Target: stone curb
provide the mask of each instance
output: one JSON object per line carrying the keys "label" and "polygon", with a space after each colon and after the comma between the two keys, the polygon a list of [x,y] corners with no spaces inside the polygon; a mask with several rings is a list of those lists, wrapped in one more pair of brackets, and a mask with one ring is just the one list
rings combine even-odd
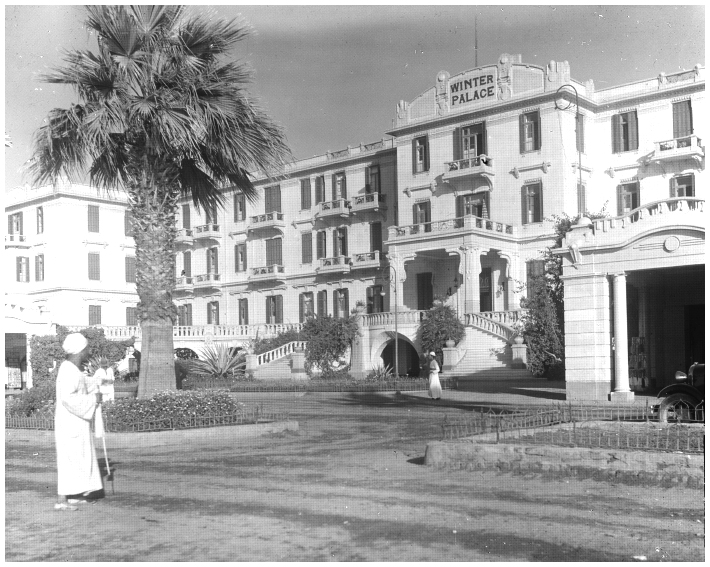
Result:
{"label": "stone curb", "polygon": [[[156,447],[170,447],[215,440],[226,441],[288,431],[297,431],[299,426],[297,421],[282,421],[269,423],[226,426],[153,432],[121,433],[107,433],[105,438],[107,450],[116,449]],[[21,429],[6,429],[6,442],[11,440],[24,442],[31,441],[43,441],[47,443],[54,443],[54,431],[25,430]],[[95,439],[95,446],[102,449],[103,445],[100,439]]]}

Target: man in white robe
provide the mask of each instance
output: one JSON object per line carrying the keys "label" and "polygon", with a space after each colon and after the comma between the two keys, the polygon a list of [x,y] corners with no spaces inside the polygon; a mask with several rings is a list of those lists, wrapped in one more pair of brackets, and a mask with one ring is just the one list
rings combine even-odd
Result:
{"label": "man in white robe", "polygon": [[62,346],[67,354],[67,359],[60,366],[56,386],[55,435],[57,458],[58,480],[58,499],[55,505],[55,510],[74,510],[78,508],[68,501],[68,495],[86,494],[103,489],[101,474],[98,466],[91,429],[91,421],[101,401],[101,393],[87,393],[86,377],[80,368],[89,355],[88,342],[84,336],[79,333],[73,333],[67,336]]}

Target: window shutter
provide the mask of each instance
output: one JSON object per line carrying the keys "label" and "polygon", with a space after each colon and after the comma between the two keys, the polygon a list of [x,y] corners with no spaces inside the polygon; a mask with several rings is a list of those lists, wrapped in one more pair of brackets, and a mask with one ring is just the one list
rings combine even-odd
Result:
{"label": "window shutter", "polygon": [[342,255],[342,251],[340,248],[338,235],[339,237],[339,229],[335,229],[333,232],[333,256],[336,257]]}
{"label": "window shutter", "polygon": [[324,316],[327,314],[326,311],[324,292],[320,290],[317,294],[317,316]]}
{"label": "window shutter", "polygon": [[521,200],[522,220],[522,224],[528,224],[528,203],[527,186],[523,186],[521,192]]}
{"label": "window shutter", "polygon": [[302,233],[302,264],[310,264],[312,261],[312,235],[309,231],[309,233]]}
{"label": "window shutter", "polygon": [[275,296],[276,304],[276,323],[279,324],[283,323],[283,296],[279,295]]}
{"label": "window shutter", "polygon": [[22,258],[17,256],[16,261],[16,281],[20,282],[23,281],[22,278]]}
{"label": "window shutter", "polygon": [[317,257],[318,259],[326,257],[327,252],[326,249],[326,235],[325,231],[321,231],[317,233]]}
{"label": "window shutter", "polygon": [[39,274],[40,271],[39,266],[39,256],[35,256],[35,281],[40,281]]}
{"label": "window shutter", "polygon": [[186,304],[185,307],[185,325],[190,326],[192,325],[192,304]]}
{"label": "window shutter", "polygon": [[190,206],[188,205],[182,205],[182,227],[186,229],[187,229],[191,228],[190,223]]}
{"label": "window shutter", "polygon": [[623,210],[623,203],[622,192],[623,186],[618,184],[617,189],[617,215],[621,215]]}
{"label": "window shutter", "polygon": [[687,100],[673,104],[673,138],[679,138],[691,135],[693,133],[692,114],[691,100]]}
{"label": "window shutter", "polygon": [[275,240],[275,246],[276,264],[280,266],[283,266],[282,252],[282,244],[283,240],[280,238]]}
{"label": "window shutter", "polygon": [[213,271],[214,275],[219,273],[218,260],[218,248],[214,247],[216,248],[212,248],[213,258]]}
{"label": "window shutter", "polygon": [[[23,212],[16,213],[19,215],[19,234],[22,235],[24,234],[23,223]],[[98,230],[98,206],[97,208],[97,232]]]}
{"label": "window shutter", "polygon": [[633,111],[628,113],[629,125],[629,150],[638,150],[638,127],[637,112]]}
{"label": "window shutter", "polygon": [[219,302],[215,301],[214,303],[215,307],[215,318],[216,320],[212,323],[218,325],[219,325]]}
{"label": "window shutter", "polygon": [[576,117],[576,144],[578,152],[584,153],[584,115],[578,114]]}
{"label": "window shutter", "polygon": [[211,302],[208,302],[207,305],[207,325],[212,324],[212,315]]}
{"label": "window shutter", "polygon": [[233,205],[234,209],[233,213],[234,217],[234,221],[236,222],[240,220],[239,194],[235,192],[234,196]]}
{"label": "window shutter", "polygon": [[417,173],[417,140],[416,138],[412,140],[412,173]]}
{"label": "window shutter", "polygon": [[337,197],[336,188],[337,175],[332,175],[331,178],[332,200],[336,200]]}
{"label": "window shutter", "polygon": [[7,234],[9,235],[13,235],[14,233],[13,219],[13,215],[8,215],[8,227]]}
{"label": "window shutter", "polygon": [[99,232],[99,210],[98,206],[94,205],[88,205],[88,232]]}
{"label": "window shutter", "polygon": [[334,290],[333,293],[333,316],[336,318],[340,318],[339,307],[339,301],[338,303],[339,295],[338,290]]}
{"label": "window shutter", "polygon": [[303,323],[304,322],[305,310],[305,298],[303,293],[299,294],[299,322]]}
{"label": "window shutter", "polygon": [[621,118],[619,114],[611,116],[611,126],[612,148],[612,153],[620,153],[622,145],[621,136],[621,126],[620,124]]}
{"label": "window shutter", "polygon": [[525,115],[521,114],[519,117],[519,140],[520,154],[525,153]]}
{"label": "window shutter", "polygon": [[347,183],[345,174],[344,173],[341,177],[341,198],[346,200],[347,196]]}
{"label": "window shutter", "polygon": [[429,147],[429,143],[428,136],[424,138],[424,169],[425,171],[429,171],[430,167],[429,152],[430,148]]}
{"label": "window shutter", "polygon": [[670,198],[676,198],[677,196],[677,178],[671,178],[669,183],[670,187]]}
{"label": "window shutter", "polygon": [[463,145],[462,134],[462,130],[459,126],[453,130],[453,146],[452,153],[454,162],[463,159],[463,150],[462,143]]}
{"label": "window shutter", "polygon": [[211,260],[212,262],[211,253],[211,249],[208,248],[206,251],[206,259],[207,269],[207,273],[211,273]]}
{"label": "window shutter", "polygon": [[481,125],[481,147],[479,150],[479,155],[482,154],[488,155],[487,140],[487,135],[486,124],[484,121]]}
{"label": "window shutter", "polygon": [[187,277],[191,277],[191,252],[188,251],[183,253],[183,268]]}
{"label": "window shutter", "polygon": [[274,198],[275,202],[274,204],[276,208],[274,209],[278,212],[282,212],[281,205],[281,196],[280,185],[277,185],[274,189]]}
{"label": "window shutter", "polygon": [[538,216],[536,219],[536,222],[542,222],[544,218],[544,209],[543,205],[544,201],[544,197],[543,186],[542,182],[537,183],[538,191],[538,203],[539,207]]}
{"label": "window shutter", "polygon": [[458,218],[465,216],[465,212],[463,204],[463,196],[457,196],[456,199],[456,210],[455,214],[457,219]]}
{"label": "window shutter", "polygon": [[534,115],[534,130],[535,150],[541,150],[542,141],[541,139],[542,135],[541,120],[541,116],[538,110]]}
{"label": "window shutter", "polygon": [[382,224],[380,221],[371,223],[370,228],[371,251],[382,251]]}
{"label": "window shutter", "polygon": [[343,289],[341,293],[343,294],[344,300],[344,307],[343,318],[347,318],[349,315],[350,310],[349,309],[349,291],[346,287],[346,289]]}

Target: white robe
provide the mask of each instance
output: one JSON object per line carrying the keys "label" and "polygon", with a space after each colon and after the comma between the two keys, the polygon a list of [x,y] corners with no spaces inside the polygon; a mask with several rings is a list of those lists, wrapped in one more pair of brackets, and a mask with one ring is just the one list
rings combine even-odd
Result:
{"label": "white robe", "polygon": [[438,363],[434,360],[430,361],[429,384],[429,396],[435,399],[440,399],[442,394],[442,389],[439,378],[439,368]]}
{"label": "white robe", "polygon": [[98,466],[91,429],[91,421],[96,408],[96,394],[88,394],[85,376],[71,361],[64,361],[61,365],[58,373],[56,385],[55,435],[57,457],[58,483],[58,494],[65,496],[103,489],[101,474]]}

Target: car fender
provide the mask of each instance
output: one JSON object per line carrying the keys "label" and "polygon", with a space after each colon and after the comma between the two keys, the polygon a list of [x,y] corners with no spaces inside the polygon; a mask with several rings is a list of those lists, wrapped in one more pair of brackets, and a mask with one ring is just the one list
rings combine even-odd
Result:
{"label": "car fender", "polygon": [[696,399],[698,403],[703,400],[703,396],[701,392],[697,389],[689,385],[683,384],[673,384],[663,388],[657,395],[658,398],[664,398],[670,395],[678,393],[683,393],[688,395]]}

